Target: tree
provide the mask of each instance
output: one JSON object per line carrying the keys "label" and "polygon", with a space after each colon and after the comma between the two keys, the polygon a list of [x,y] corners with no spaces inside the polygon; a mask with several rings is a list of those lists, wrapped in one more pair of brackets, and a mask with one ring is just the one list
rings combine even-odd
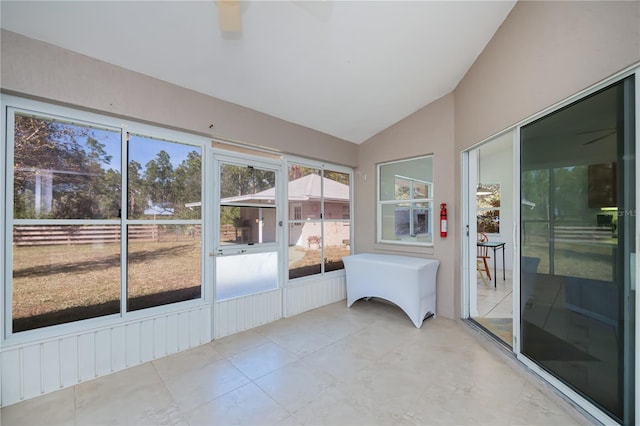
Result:
{"label": "tree", "polygon": [[[94,130],[86,127],[29,116],[16,114],[15,118],[14,141],[14,217],[18,219],[33,218],[43,218],[62,219],[109,218],[117,215],[120,198],[119,188],[104,185],[105,167],[111,162],[111,157],[106,153],[104,144],[94,137]],[[112,173],[119,174],[119,171],[111,169]]]}
{"label": "tree", "polygon": [[349,186],[350,182],[350,178],[349,174],[345,173],[337,172],[336,171],[324,170],[324,177],[335,181],[343,184]]}
{"label": "tree", "polygon": [[108,218],[117,218],[121,216],[121,199],[122,177],[120,172],[113,169],[109,169],[104,174],[101,187],[102,192],[99,196],[100,210],[110,212]]}
{"label": "tree", "polygon": [[202,180],[201,163],[201,155],[196,151],[192,151],[188,153],[187,158],[175,169],[175,182],[174,180],[176,198],[175,203],[176,215],[183,219],[197,219],[201,218],[201,212],[200,208],[187,208],[185,204],[197,202],[201,202],[202,198],[201,193]]}
{"label": "tree", "polygon": [[555,193],[553,198],[554,204],[554,210],[557,220],[561,221],[586,224],[587,225],[592,225],[596,216],[588,208],[588,178],[587,173],[588,167],[586,165],[572,167],[558,168],[554,169],[554,189]]}
{"label": "tree", "polygon": [[319,169],[307,167],[295,164],[291,164],[288,169],[288,180],[291,181],[304,177],[308,175],[313,174],[319,175],[320,171]]}
{"label": "tree", "polygon": [[221,171],[220,184],[221,198],[226,198],[257,193],[275,187],[275,172],[269,170],[259,169],[253,167],[224,164]]}
{"label": "tree", "polygon": [[160,206],[164,208],[173,206],[174,184],[173,167],[170,161],[170,155],[162,149],[157,155],[155,160],[150,160],[145,166],[145,170],[143,179],[149,203]]}
{"label": "tree", "polygon": [[127,186],[128,190],[128,218],[141,218],[143,214],[146,203],[145,202],[144,182],[141,176],[142,165],[136,161],[130,160],[128,163],[128,182]]}
{"label": "tree", "polygon": [[522,220],[548,220],[549,192],[549,169],[542,169],[540,170],[526,170],[521,173],[521,178],[522,198],[527,204],[522,203]]}

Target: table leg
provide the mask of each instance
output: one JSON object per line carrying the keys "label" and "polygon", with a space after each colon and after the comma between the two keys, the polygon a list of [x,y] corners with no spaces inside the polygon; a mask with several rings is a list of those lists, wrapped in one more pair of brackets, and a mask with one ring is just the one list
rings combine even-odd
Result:
{"label": "table leg", "polygon": [[505,264],[505,249],[503,245],[502,249],[503,261],[503,281],[506,281]]}
{"label": "table leg", "polygon": [[494,261],[494,287],[497,287],[497,274],[496,276],[497,268],[497,257],[496,255],[497,247],[493,247],[494,257],[493,255]]}

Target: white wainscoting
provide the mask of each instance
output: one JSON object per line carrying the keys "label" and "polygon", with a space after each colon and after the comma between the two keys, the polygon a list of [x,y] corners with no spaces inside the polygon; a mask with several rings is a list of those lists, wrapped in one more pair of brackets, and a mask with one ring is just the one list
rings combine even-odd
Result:
{"label": "white wainscoting", "polygon": [[346,299],[346,287],[345,276],[342,274],[329,277],[319,277],[315,279],[306,280],[299,284],[268,292],[216,302],[214,308],[214,339],[219,338],[256,327],[285,317],[289,317],[332,303]]}
{"label": "white wainscoting", "polygon": [[329,304],[346,299],[346,280],[344,274],[323,277],[306,281],[299,285],[292,285],[284,289],[284,301],[285,308],[284,313],[284,317],[289,317]]}
{"label": "white wainscoting", "polygon": [[214,309],[214,339],[220,338],[229,335],[256,327],[276,320],[282,318],[282,289],[276,289],[276,290],[215,302]]}
{"label": "white wainscoting", "polygon": [[1,391],[0,396],[0,406],[6,406],[30,398],[67,387],[200,345],[211,341],[211,309],[207,304],[188,310],[164,314],[112,326],[104,327],[72,335],[4,348],[0,352]]}

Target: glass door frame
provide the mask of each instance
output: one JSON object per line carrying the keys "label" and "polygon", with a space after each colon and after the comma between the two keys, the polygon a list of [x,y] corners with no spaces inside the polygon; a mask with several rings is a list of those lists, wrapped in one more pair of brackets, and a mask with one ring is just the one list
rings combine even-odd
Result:
{"label": "glass door frame", "polygon": [[[222,256],[228,256],[247,255],[261,253],[276,252],[278,257],[277,266],[278,273],[277,282],[277,287],[268,291],[280,290],[284,287],[285,255],[283,248],[283,242],[285,237],[283,224],[286,216],[284,209],[286,205],[284,200],[285,194],[283,187],[283,164],[283,160],[274,160],[253,156],[245,153],[237,154],[222,152],[214,148],[213,163],[213,171],[214,181],[212,186],[214,190],[214,205],[212,210],[213,236],[212,249],[209,255],[214,261],[212,278],[213,284],[213,301],[221,301],[216,298],[217,290],[215,257]],[[221,207],[220,176],[222,164],[226,164],[246,167],[250,166],[258,169],[271,171],[275,172],[275,206],[276,212],[275,241],[261,244],[235,244],[224,246],[220,244],[220,217]],[[236,296],[239,297],[249,296],[252,294]]]}
{"label": "glass door frame", "polygon": [[519,135],[515,127],[510,127],[471,147],[461,153],[462,175],[462,220],[460,233],[463,237],[462,247],[463,259],[462,282],[463,282],[461,311],[463,319],[469,319],[478,312],[471,310],[472,299],[478,295],[474,286],[477,282],[476,260],[477,256],[477,246],[472,243],[476,241],[472,236],[477,235],[477,186],[480,182],[478,178],[480,171],[479,161],[480,149],[512,132],[512,171],[514,182],[512,194],[513,201],[512,205],[503,205],[503,209],[513,209],[513,225],[511,230],[503,230],[504,233],[513,232],[512,241],[514,246],[512,254],[512,295],[513,317],[512,326],[513,340],[510,345],[519,340],[519,313],[516,309],[516,302],[519,298],[519,270],[517,244],[516,220],[520,220],[516,215],[516,211],[519,207],[519,179],[517,182],[519,154],[517,143]]}
{"label": "glass door frame", "polygon": [[[517,274],[518,286],[517,284],[518,298],[514,300],[514,318],[518,315],[518,339],[512,350],[518,360],[557,389],[596,419],[604,424],[614,424],[618,422],[606,414],[599,408],[549,372],[545,370],[526,356],[521,352],[520,325],[520,285],[519,281],[520,273],[520,224],[521,218],[519,205],[514,212],[516,247],[514,254],[517,258],[514,264],[514,288]],[[640,146],[640,120],[637,115],[640,110],[640,69],[636,65],[605,80],[538,113],[524,120],[516,125],[516,140],[520,141],[520,128],[548,115],[568,105],[581,100],[594,93],[618,82],[634,74],[636,82],[635,86],[636,130],[636,157]],[[639,405],[638,396],[638,390],[640,389],[639,370],[640,363],[639,344],[640,330],[636,325],[635,338],[635,387],[636,391],[635,404],[635,413],[637,418]],[[518,193],[516,199],[520,200],[521,195],[520,188],[520,145],[518,142],[513,150],[518,162],[514,164],[516,169],[514,173],[514,183]],[[640,192],[638,167],[639,163],[636,159],[636,202],[635,211],[638,211],[639,198]],[[638,227],[640,221],[636,213],[636,224],[635,249],[637,254],[639,243]],[[635,299],[637,310],[640,299],[640,292],[636,291]],[[635,277],[635,282],[638,282],[640,272],[636,266]],[[636,311],[635,323],[638,324],[638,316]]]}
{"label": "glass door frame", "polygon": [[477,306],[474,312],[471,308],[472,298],[477,297],[477,293],[474,286],[477,282],[476,260],[477,252],[477,248],[473,243],[472,235],[476,235],[477,231],[476,212],[476,187],[478,182],[477,175],[477,150],[486,142],[483,142],[462,152],[461,160],[462,164],[462,217],[460,233],[463,237],[462,250],[462,282],[464,283],[462,291],[462,318],[466,319],[470,319],[472,315],[477,315]]}

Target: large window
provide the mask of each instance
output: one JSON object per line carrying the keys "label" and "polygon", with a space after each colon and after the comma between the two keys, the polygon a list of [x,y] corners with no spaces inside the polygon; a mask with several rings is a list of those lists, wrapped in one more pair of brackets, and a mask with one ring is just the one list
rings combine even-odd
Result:
{"label": "large window", "polygon": [[121,255],[119,245],[121,230],[119,215],[121,196],[120,130],[112,128],[73,123],[39,115],[16,112],[13,116],[13,185],[12,210],[9,214],[13,217],[12,280],[12,320],[14,332],[26,330],[120,312],[120,273]]}
{"label": "large window", "polygon": [[127,269],[127,310],[136,310],[170,303],[199,298],[201,294],[202,247],[201,240],[201,168],[202,148],[135,134],[128,134]]}
{"label": "large window", "polygon": [[413,244],[420,245],[433,245],[433,164],[431,155],[419,158],[380,164],[378,166],[378,181],[379,185],[378,198],[378,226],[377,241],[384,243]]}
{"label": "large window", "polygon": [[299,164],[290,164],[288,168],[288,184],[287,188],[289,208],[288,232],[289,238],[288,250],[289,268],[289,279],[293,279],[343,269],[344,267],[342,258],[350,254],[351,225],[350,212],[351,201],[350,188],[351,175],[346,172],[330,170],[320,166],[310,166]]}
{"label": "large window", "polygon": [[[8,107],[7,119],[7,170],[6,219],[12,242],[5,245],[8,296],[6,308],[9,334],[104,316],[181,301],[200,298],[202,278],[201,215],[202,147],[166,140],[126,132],[116,124],[95,124],[102,117],[60,108],[69,118]],[[52,108],[39,103],[27,103],[46,111]],[[151,128],[151,132],[165,132]]]}

